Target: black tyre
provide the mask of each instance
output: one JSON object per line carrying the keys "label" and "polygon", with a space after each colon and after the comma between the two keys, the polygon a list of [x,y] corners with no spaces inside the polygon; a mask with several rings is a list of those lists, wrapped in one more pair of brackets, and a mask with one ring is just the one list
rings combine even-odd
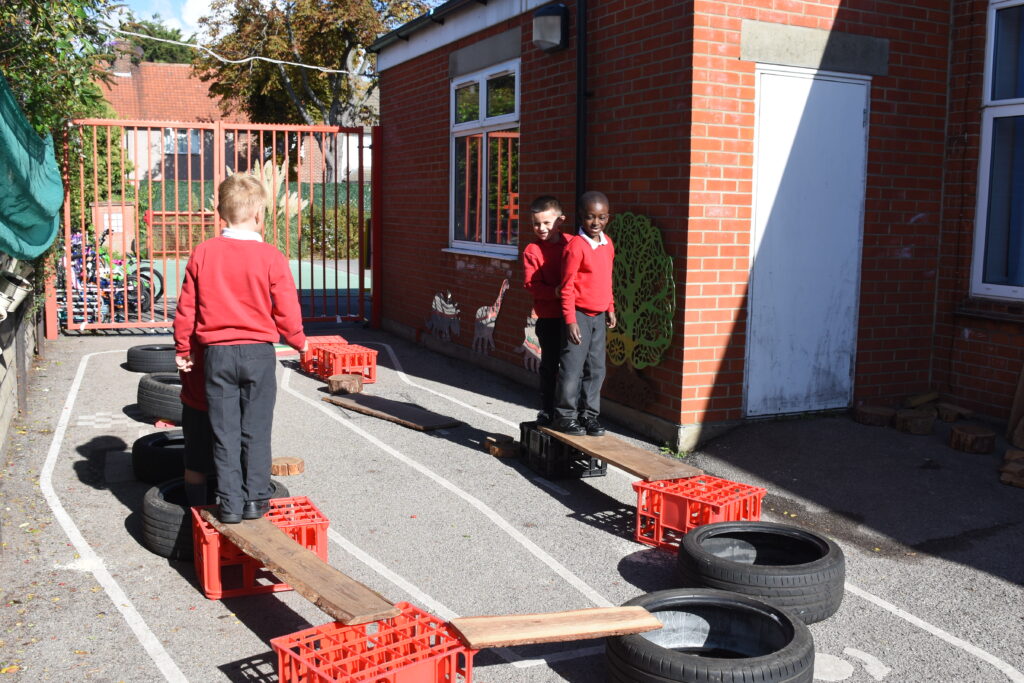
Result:
{"label": "black tyre", "polygon": [[845,557],[838,545],[831,540],[798,527],[770,522],[721,522],[701,526],[686,534],[680,544],[677,559],[678,572],[684,586],[714,588],[762,598],[789,610],[807,624],[824,620],[837,611],[843,598],[845,579]]}
{"label": "black tyre", "polygon": [[[175,362],[175,348],[173,344],[156,344],[154,345],[140,345],[129,348],[127,352],[127,365],[129,370],[137,372],[152,373],[177,373]],[[144,314],[148,311],[148,304],[142,308]]]}
{"label": "black tyre", "polygon": [[153,484],[183,476],[185,443],[182,430],[169,430],[146,435],[136,440],[132,447],[132,466],[136,480]]}
{"label": "black tyre", "polygon": [[[191,514],[186,498],[183,478],[180,477],[161,483],[149,489],[144,496],[143,505],[143,539],[147,548],[159,556],[179,560],[191,560],[193,556],[192,523]],[[272,479],[271,484],[273,498],[289,497],[289,492],[283,484]],[[208,499],[212,504],[215,482],[211,477],[208,484]]]}
{"label": "black tyre", "polygon": [[153,373],[144,375],[140,378],[137,395],[137,402],[140,410],[150,417],[167,420],[180,424],[182,416],[182,406],[180,398],[181,382],[178,373]]}
{"label": "black tyre", "polygon": [[807,626],[781,608],[748,596],[716,590],[687,588],[666,590],[643,595],[627,602],[625,606],[642,606],[663,622],[663,629],[645,633],[607,638],[606,650],[609,681],[616,683],[661,683],[672,682],[695,683],[810,683],[813,677],[814,651],[812,636]]}

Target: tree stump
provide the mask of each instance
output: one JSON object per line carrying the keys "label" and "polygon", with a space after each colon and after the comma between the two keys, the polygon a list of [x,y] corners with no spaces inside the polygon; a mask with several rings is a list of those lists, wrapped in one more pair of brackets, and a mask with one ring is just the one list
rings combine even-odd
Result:
{"label": "tree stump", "polygon": [[272,459],[272,475],[279,476],[284,476],[300,474],[304,472],[304,462],[302,458],[287,456],[282,457],[276,457]]}
{"label": "tree stump", "polygon": [[950,438],[950,446],[957,450],[970,453],[990,453],[995,446],[995,432],[991,429],[982,425],[969,423],[951,427]]}
{"label": "tree stump", "polygon": [[969,418],[973,416],[973,411],[951,403],[945,402],[938,402],[935,406],[938,412],[938,417],[943,421],[949,423],[954,422],[961,417],[965,418]]}
{"label": "tree stump", "polygon": [[891,422],[896,413],[895,409],[886,406],[870,405],[859,405],[854,408],[854,417],[855,421],[861,424],[872,426],[886,426]]}
{"label": "tree stump", "polygon": [[343,373],[330,376],[327,381],[329,390],[332,394],[346,393],[344,394],[361,393],[363,386],[363,377],[361,374],[349,373]]}
{"label": "tree stump", "polygon": [[914,409],[901,409],[896,412],[894,426],[900,431],[917,435],[926,435],[932,432],[935,417],[931,412]]}

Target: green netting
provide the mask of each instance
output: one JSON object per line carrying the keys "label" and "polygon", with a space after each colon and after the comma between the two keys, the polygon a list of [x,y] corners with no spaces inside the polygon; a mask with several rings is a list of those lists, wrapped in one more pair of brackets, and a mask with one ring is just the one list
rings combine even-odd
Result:
{"label": "green netting", "polygon": [[38,135],[24,116],[5,79],[0,74],[0,250],[16,258],[24,260],[34,259],[45,251],[55,239],[58,230],[60,209],[63,201],[63,185],[54,153],[52,137],[48,135],[44,138]]}

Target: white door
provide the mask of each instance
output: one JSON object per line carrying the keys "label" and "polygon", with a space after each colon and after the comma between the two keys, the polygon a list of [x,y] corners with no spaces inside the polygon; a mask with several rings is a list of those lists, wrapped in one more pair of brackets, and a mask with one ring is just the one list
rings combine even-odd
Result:
{"label": "white door", "polygon": [[752,258],[749,294],[745,406],[746,416],[761,416],[847,407],[851,402],[857,323],[867,140],[868,79],[801,69],[758,67]]}

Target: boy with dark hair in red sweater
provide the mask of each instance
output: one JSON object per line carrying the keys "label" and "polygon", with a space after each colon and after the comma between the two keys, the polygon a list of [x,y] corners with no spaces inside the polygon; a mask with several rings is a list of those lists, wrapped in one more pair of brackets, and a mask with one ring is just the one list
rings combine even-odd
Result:
{"label": "boy with dark hair in red sweater", "polygon": [[599,436],[606,432],[597,419],[600,412],[600,395],[605,373],[605,350],[606,328],[613,328],[617,325],[612,290],[612,273],[615,247],[604,232],[610,218],[609,201],[603,193],[591,191],[583,194],[578,200],[577,215],[580,225],[577,235],[571,238],[564,249],[560,289],[567,341],[561,352],[561,365],[558,376],[558,398],[554,428],[567,434]]}
{"label": "boy with dark hair in red sweater", "polygon": [[559,230],[565,219],[560,202],[553,196],[541,196],[534,200],[531,205],[533,231],[537,239],[526,247],[523,254],[524,286],[533,296],[533,309],[537,316],[535,331],[541,351],[540,376],[541,410],[537,415],[538,425],[549,425],[553,421],[560,350],[564,339],[564,329],[559,291],[563,251],[566,243],[566,236]]}
{"label": "boy with dark hair in red sweater", "polygon": [[190,256],[178,300],[174,326],[177,366],[186,373],[192,368],[192,343],[203,346],[206,397],[213,440],[213,456],[217,479],[218,517],[224,524],[259,518],[269,510],[271,460],[271,430],[276,394],[276,356],[273,344],[281,338],[302,354],[307,349],[298,297],[288,261],[277,248],[262,241],[261,234],[267,198],[261,182],[253,176],[236,174],[223,181],[218,189],[218,211],[227,224],[221,235],[201,243]]}

